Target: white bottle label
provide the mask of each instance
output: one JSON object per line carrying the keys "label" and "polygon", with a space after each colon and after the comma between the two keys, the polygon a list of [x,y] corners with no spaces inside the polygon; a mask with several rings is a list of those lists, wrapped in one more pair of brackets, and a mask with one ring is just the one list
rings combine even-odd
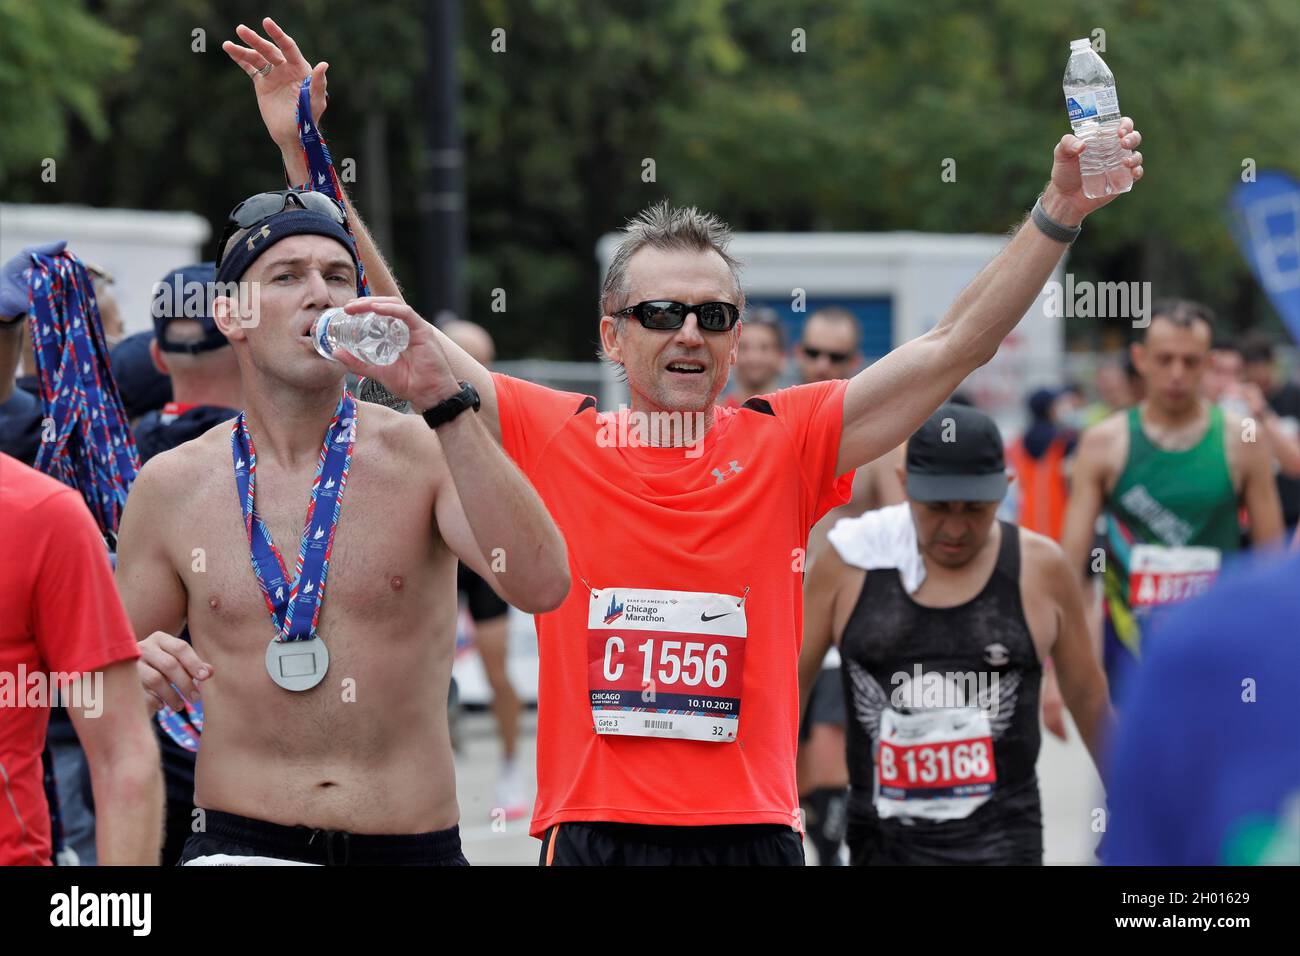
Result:
{"label": "white bottle label", "polygon": [[1098,91],[1081,93],[1066,97],[1067,107],[1071,123],[1118,114],[1118,101],[1116,89],[1112,86]]}

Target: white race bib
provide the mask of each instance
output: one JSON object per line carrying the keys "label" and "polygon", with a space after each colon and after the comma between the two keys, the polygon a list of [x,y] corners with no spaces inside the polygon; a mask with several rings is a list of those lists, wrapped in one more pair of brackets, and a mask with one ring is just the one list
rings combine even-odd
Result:
{"label": "white race bib", "polygon": [[595,733],[670,738],[725,743],[735,741],[740,713],[747,626],[743,601],[735,596],[710,593],[612,587],[592,592],[589,605],[588,638],[588,684]]}
{"label": "white race bib", "polygon": [[964,818],[989,799],[996,785],[993,741],[986,712],[974,707],[928,709],[905,714],[887,707],[881,711],[879,748],[876,763],[875,809],[881,818],[902,817],[941,821]]}
{"label": "white race bib", "polygon": [[1147,544],[1133,545],[1129,563],[1129,607],[1136,612],[1164,605],[1179,602],[1198,595],[1209,589],[1218,575],[1221,563],[1221,553],[1217,548],[1203,547],[1169,547]]}

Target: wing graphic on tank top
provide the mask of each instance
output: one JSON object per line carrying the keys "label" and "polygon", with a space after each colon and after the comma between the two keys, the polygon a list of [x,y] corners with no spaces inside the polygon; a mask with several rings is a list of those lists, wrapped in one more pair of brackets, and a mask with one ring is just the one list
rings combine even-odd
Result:
{"label": "wing graphic on tank top", "polygon": [[[1007,730],[1014,715],[1021,678],[1020,671],[999,673],[995,691],[992,682],[985,683],[978,692],[979,705],[989,717],[990,732],[994,740],[999,739]],[[996,714],[992,711],[996,705]]]}
{"label": "wing graphic on tank top", "polygon": [[880,713],[889,703],[887,693],[871,674],[855,661],[845,658],[844,663],[850,676],[854,713],[861,726],[867,731],[873,741],[879,738]]}

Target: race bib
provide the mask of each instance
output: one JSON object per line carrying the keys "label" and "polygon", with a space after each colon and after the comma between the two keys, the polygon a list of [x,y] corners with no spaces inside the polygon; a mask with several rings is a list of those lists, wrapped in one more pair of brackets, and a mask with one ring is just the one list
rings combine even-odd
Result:
{"label": "race bib", "polygon": [[940,821],[964,818],[989,799],[996,785],[993,743],[987,715],[979,708],[935,708],[904,714],[887,707],[881,711],[879,752],[877,757],[875,805],[880,818],[903,817]]}
{"label": "race bib", "polygon": [[1136,612],[1182,601],[1200,594],[1209,589],[1220,569],[1221,555],[1219,549],[1206,547],[1167,547],[1158,545],[1142,544],[1133,546],[1129,564],[1129,607]]}
{"label": "race bib", "polygon": [[744,604],[738,597],[710,593],[611,587],[593,592],[589,600],[588,645],[588,682],[595,733],[682,739],[726,743],[736,740],[742,693],[742,682],[747,629]]}

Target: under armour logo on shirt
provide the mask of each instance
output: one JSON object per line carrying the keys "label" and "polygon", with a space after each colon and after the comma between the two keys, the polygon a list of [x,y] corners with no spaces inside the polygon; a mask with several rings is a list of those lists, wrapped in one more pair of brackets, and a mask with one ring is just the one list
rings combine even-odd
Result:
{"label": "under armour logo on shirt", "polygon": [[739,464],[738,460],[732,460],[729,464],[729,471],[725,473],[719,469],[713,469],[712,474],[716,477],[715,485],[722,483],[733,474],[738,474],[743,470],[743,466]]}

